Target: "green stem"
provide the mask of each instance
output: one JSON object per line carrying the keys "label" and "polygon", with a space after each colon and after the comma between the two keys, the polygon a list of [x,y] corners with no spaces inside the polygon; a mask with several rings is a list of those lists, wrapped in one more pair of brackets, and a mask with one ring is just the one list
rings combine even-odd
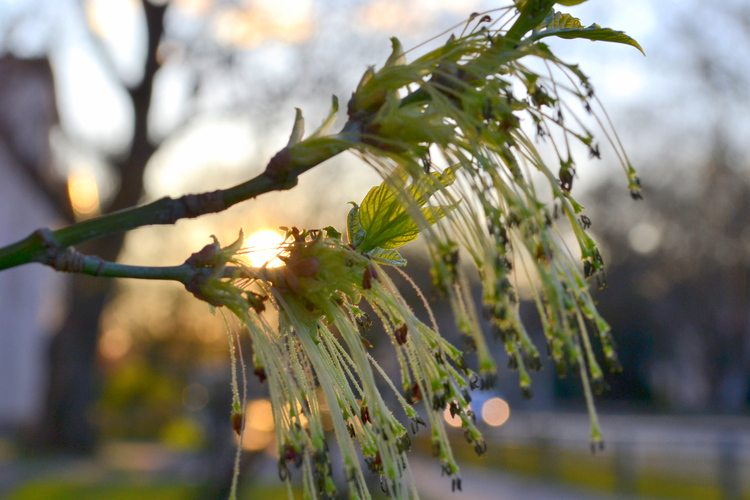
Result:
{"label": "green stem", "polygon": [[[84,255],[71,248],[60,249],[47,264],[58,272],[69,272],[101,277],[126,278],[177,281],[186,285],[197,278],[210,276],[214,271],[214,267],[198,267],[187,262],[177,266],[142,266],[122,264],[114,262],[106,261],[96,256],[90,256]],[[227,277],[233,277],[245,271],[233,266],[226,266],[218,278]],[[257,270],[253,276],[261,274]]]}
{"label": "green stem", "polygon": [[128,265],[103,261],[96,257],[85,257],[83,267],[79,272],[87,275],[107,277],[127,278],[177,281],[185,284],[198,274],[207,272],[210,268],[198,268],[185,264],[177,266],[155,267]]}

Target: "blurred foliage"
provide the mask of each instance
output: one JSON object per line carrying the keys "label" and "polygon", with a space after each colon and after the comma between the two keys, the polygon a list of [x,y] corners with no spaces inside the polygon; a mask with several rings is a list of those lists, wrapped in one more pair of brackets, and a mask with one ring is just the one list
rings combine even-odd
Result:
{"label": "blurred foliage", "polygon": [[[122,286],[120,294],[106,313],[105,330],[100,347],[104,377],[101,397],[96,406],[97,422],[105,438],[136,440],[159,440],[178,449],[188,449],[205,445],[207,418],[204,414],[213,398],[222,398],[215,391],[229,391],[228,384],[223,383],[227,353],[225,327],[222,320],[207,314],[206,307],[178,289],[156,290],[139,286]],[[206,392],[205,400],[194,402],[188,390],[193,384]],[[123,346],[112,352],[108,346],[113,334]],[[159,294],[159,302],[149,301],[151,292]],[[141,314],[132,314],[134,302]]]}

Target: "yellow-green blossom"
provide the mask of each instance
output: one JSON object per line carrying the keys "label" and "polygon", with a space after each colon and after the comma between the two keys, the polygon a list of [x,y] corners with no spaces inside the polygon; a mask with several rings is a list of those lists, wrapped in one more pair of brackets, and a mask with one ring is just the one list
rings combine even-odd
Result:
{"label": "yellow-green blossom", "polygon": [[[279,475],[286,480],[295,468],[301,468],[307,496],[336,494],[320,407],[328,407],[352,498],[370,498],[358,456],[362,455],[370,471],[379,475],[384,491],[398,499],[416,495],[408,470],[409,431],[429,422],[434,453],[455,487],[460,487],[459,469],[452,454],[441,413],[447,409],[461,420],[466,439],[482,454],[486,446],[474,423],[468,390],[487,387],[496,369],[469,289],[471,266],[483,288],[481,309],[505,348],[524,394],[532,395],[530,372],[541,368],[541,359],[520,318],[516,280],[528,278],[547,342],[547,350],[561,375],[571,366],[580,372],[592,423],[592,443],[601,439],[591,394],[605,385],[589,334],[597,335],[610,368],[619,368],[608,324],[597,313],[586,279],[592,276],[603,279],[602,257],[587,231],[590,221],[571,193],[576,176],[575,143],[599,157],[599,145],[579,114],[591,115],[607,138],[616,138],[607,121],[600,119],[592,85],[577,66],[560,61],[541,40],[551,36],[611,41],[641,48],[626,34],[594,25],[585,28],[578,19],[554,11],[552,0],[525,0],[503,9],[472,17],[458,36],[451,35],[445,44],[411,61],[395,38],[392,53],[382,68],[368,67],[347,106],[348,122],[341,133],[327,133],[339,107],[336,98],[325,124],[306,139],[299,110],[288,146],[273,159],[265,174],[277,180],[289,168],[326,157],[331,150],[351,149],[379,171],[385,180],[349,211],[346,242],[334,228],[305,231],[290,228],[280,249],[281,267],[253,269],[236,260],[237,244],[221,249],[216,242],[200,263],[216,270],[190,289],[213,305],[225,305],[247,326],[252,340],[254,372],[269,385],[279,450]],[[465,346],[455,347],[442,337],[433,319],[428,325],[417,318],[383,267],[407,265],[397,248],[423,233],[431,260],[434,283],[449,299]],[[370,355],[366,334],[374,320],[364,313],[366,303],[393,345],[400,368],[400,380],[393,382]],[[618,141],[610,141],[625,170],[632,197],[640,197],[640,183]],[[400,405],[399,412],[389,407],[376,382],[380,378],[392,388]],[[577,255],[566,246],[560,228],[567,227],[578,242]],[[545,140],[556,160],[545,160],[536,145]],[[471,370],[463,352],[476,351],[476,373]],[[277,313],[279,326],[272,326],[265,311]]]}

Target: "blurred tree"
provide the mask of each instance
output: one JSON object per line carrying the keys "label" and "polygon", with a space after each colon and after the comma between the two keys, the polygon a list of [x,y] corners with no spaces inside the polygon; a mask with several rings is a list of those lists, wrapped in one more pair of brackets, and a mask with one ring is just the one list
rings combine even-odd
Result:
{"label": "blurred tree", "polygon": [[[49,382],[45,408],[39,431],[39,443],[58,449],[75,452],[91,452],[95,446],[97,435],[90,418],[92,405],[97,397],[96,354],[100,317],[114,286],[114,281],[75,275],[71,280],[67,313],[61,327],[53,339],[50,347]],[[144,0],[142,4],[146,20],[148,42],[141,81],[126,90],[133,112],[132,138],[127,154],[112,162],[120,182],[110,201],[100,208],[105,212],[111,212],[137,204],[143,193],[143,175],[147,164],[157,147],[150,138],[149,116],[155,80],[159,67],[156,53],[165,29],[163,21],[168,4],[156,5]],[[81,250],[108,260],[116,260],[122,248],[125,236],[120,234],[93,241],[81,246]]]}
{"label": "blurred tree", "polygon": [[[602,312],[611,322],[620,347],[626,376],[637,376],[632,384],[614,386],[619,397],[632,399],[653,398],[660,404],[678,410],[730,412],[749,409],[750,401],[750,276],[750,146],[747,142],[750,76],[744,61],[748,59],[750,8],[746,2],[730,0],[709,5],[695,2],[670,21],[669,28],[680,35],[681,43],[675,43],[668,52],[655,54],[649,64],[671,68],[658,103],[650,100],[629,108],[633,124],[651,123],[651,127],[628,131],[644,146],[639,163],[643,165],[646,203],[633,207],[618,197],[616,185],[592,191],[589,205],[602,215],[594,219],[594,230],[607,248],[617,248],[608,262],[609,289],[598,295]],[[656,127],[666,132],[657,135],[649,132]]]}
{"label": "blurred tree", "polygon": [[609,288],[599,296],[601,311],[612,321],[627,374],[637,375],[640,382],[621,388],[620,396],[630,398],[637,397],[635,391],[646,384],[650,389],[640,396],[650,393],[659,401],[679,410],[708,410],[735,411],[748,407],[750,390],[750,313],[747,308],[750,295],[750,192],[746,162],[735,161],[720,136],[716,136],[717,143],[709,162],[700,168],[700,183],[688,191],[677,191],[672,187],[649,187],[646,207],[624,217],[611,203],[617,187],[597,191],[594,202],[606,222],[597,226],[597,233],[607,247],[621,249],[609,267]]}

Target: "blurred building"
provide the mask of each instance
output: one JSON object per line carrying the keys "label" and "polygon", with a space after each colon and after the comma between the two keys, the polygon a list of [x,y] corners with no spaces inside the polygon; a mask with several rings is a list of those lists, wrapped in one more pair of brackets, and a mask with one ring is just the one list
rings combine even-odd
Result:
{"label": "blurred building", "polygon": [[[0,245],[8,244],[26,236],[37,228],[46,227],[66,217],[58,207],[58,200],[66,194],[53,175],[49,136],[58,121],[52,72],[47,59],[25,60],[6,55],[0,61]],[[46,337],[54,325],[63,291],[64,278],[38,265],[28,265],[0,272],[0,394],[0,430],[15,430],[33,424],[41,410],[46,379]]]}

